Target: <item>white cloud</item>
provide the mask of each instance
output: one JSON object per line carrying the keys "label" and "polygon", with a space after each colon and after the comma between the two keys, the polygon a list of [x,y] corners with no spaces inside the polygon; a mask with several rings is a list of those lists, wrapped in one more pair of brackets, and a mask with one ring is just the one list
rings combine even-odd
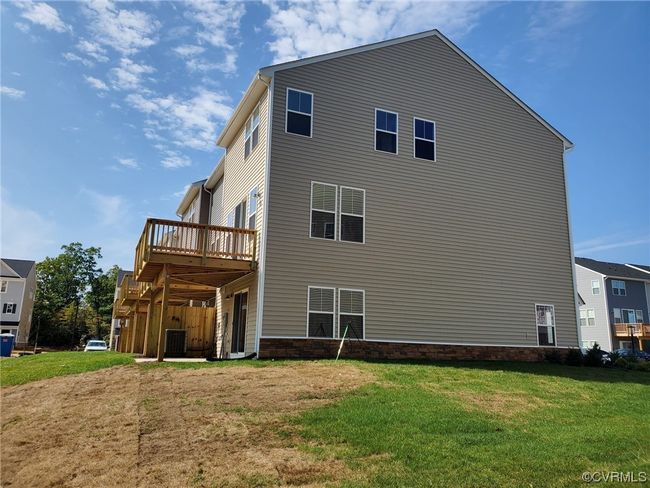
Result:
{"label": "white cloud", "polygon": [[191,166],[191,160],[186,156],[174,151],[167,151],[165,157],[161,161],[161,165],[166,168],[170,169],[174,169],[178,168]]}
{"label": "white cloud", "polygon": [[[133,108],[148,115],[145,136],[152,140],[171,140],[178,146],[202,150],[210,150],[214,147],[213,143],[217,130],[217,124],[228,119],[232,110],[228,103],[230,98],[223,93],[210,91],[202,88],[198,90],[195,96],[185,100],[173,95],[162,97],[152,97],[137,93],[129,94],[126,98],[127,103]],[[166,134],[165,138],[161,137],[161,133]]]}
{"label": "white cloud", "polygon": [[17,99],[21,99],[25,97],[26,92],[22,90],[17,89],[6,86],[0,86],[0,94],[5,95],[10,98]]}
{"label": "white cloud", "polygon": [[62,54],[63,58],[67,60],[68,61],[78,62],[82,63],[85,67],[90,67],[95,66],[93,62],[87,59],[83,58],[76,54],[71,52],[66,52]]}
{"label": "white cloud", "polygon": [[204,52],[206,50],[203,47],[194,45],[182,45],[172,49],[175,53],[182,57],[189,57],[198,55]]}
{"label": "white cloud", "polygon": [[190,70],[206,71],[213,69],[217,69],[227,73],[232,73],[236,70],[237,52],[235,42],[239,32],[240,23],[245,11],[245,2],[232,1],[220,2],[215,2],[208,0],[193,0],[187,3],[188,9],[185,16],[197,23],[203,28],[198,30],[197,37],[200,42],[205,42],[215,47],[223,50],[223,61],[218,63],[203,61],[196,61],[187,65]]}
{"label": "white cloud", "polygon": [[132,169],[139,169],[140,167],[139,163],[136,160],[132,158],[118,158],[117,160],[120,165],[127,168]]}
{"label": "white cloud", "polygon": [[564,2],[541,2],[535,5],[534,10],[528,28],[528,37],[532,40],[536,41],[550,39],[567,30],[582,20],[585,12],[585,6],[582,2],[572,1]]}
{"label": "white cloud", "polygon": [[85,4],[84,10],[90,22],[89,29],[94,35],[94,43],[106,45],[125,55],[133,54],[140,50],[154,45],[157,41],[156,34],[160,27],[160,22],[146,13],[138,10],[119,9],[111,0],[98,0]]}
{"label": "white cloud", "polygon": [[178,191],[173,193],[173,197],[176,198],[182,198],[187,192],[191,185],[192,184],[186,184],[183,188],[182,190]]}
{"label": "white cloud", "polygon": [[[35,24],[41,25],[42,26],[49,30],[61,33],[72,30],[70,26],[62,21],[56,9],[43,2],[17,2],[16,5],[23,10],[21,16]],[[22,31],[22,26],[20,27]]]}
{"label": "white cloud", "polygon": [[82,39],[82,40],[77,43],[77,48],[88,56],[99,62],[106,62],[110,59],[106,55],[106,50],[97,43]]}
{"label": "white cloud", "polygon": [[603,236],[579,242],[575,244],[575,255],[587,255],[609,250],[643,245],[647,246],[650,242],[650,236],[642,238],[629,239],[626,234],[614,234],[606,236]]}
{"label": "white cloud", "polygon": [[128,219],[129,211],[129,206],[125,199],[119,195],[106,195],[86,188],[82,188],[80,193],[90,199],[90,203],[94,206],[99,218],[99,224],[106,227],[119,226]]}
{"label": "white cloud", "polygon": [[56,230],[56,223],[50,218],[46,218],[34,210],[16,205],[7,200],[7,194],[3,188],[0,192],[0,204],[2,208],[2,213],[0,239],[0,247],[2,257],[22,259],[39,260],[43,258],[54,243],[52,237]]}
{"label": "white cloud", "polygon": [[84,77],[87,83],[94,88],[101,91],[105,91],[109,90],[109,88],[102,80],[95,78],[91,76],[84,75]]}
{"label": "white cloud", "polygon": [[316,55],[437,28],[447,35],[457,37],[464,35],[475,26],[483,10],[490,7],[487,3],[443,1],[435,2],[403,0],[389,2],[381,1],[352,2],[347,0],[321,1],[300,1],[280,2],[266,0],[271,12],[267,24],[276,38],[268,45],[275,56],[274,62],[282,62],[304,57]]}
{"label": "white cloud", "polygon": [[143,64],[139,64],[134,62],[128,58],[122,58],[120,61],[120,66],[112,69],[110,74],[113,87],[120,90],[137,90],[141,84],[143,75],[150,74],[156,71],[153,67]]}
{"label": "white cloud", "polygon": [[21,22],[17,22],[14,24],[17,29],[26,34],[29,33],[30,29],[28,24]]}

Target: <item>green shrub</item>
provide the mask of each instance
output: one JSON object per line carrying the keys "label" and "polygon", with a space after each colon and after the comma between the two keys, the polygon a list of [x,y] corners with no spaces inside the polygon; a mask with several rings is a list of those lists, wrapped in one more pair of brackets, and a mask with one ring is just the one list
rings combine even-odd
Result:
{"label": "green shrub", "polygon": [[584,365],[591,367],[602,367],[603,365],[601,357],[601,347],[596,342],[587,352],[584,358]]}
{"label": "green shrub", "polygon": [[635,364],[632,364],[633,368],[631,368],[637,371],[650,372],[650,361],[640,361]]}
{"label": "green shrub", "polygon": [[626,368],[630,365],[629,364],[626,358],[622,357],[618,357],[614,363],[614,366],[621,368]]}
{"label": "green shrub", "polygon": [[571,348],[568,351],[565,357],[565,364],[571,366],[581,366],[583,363],[583,358],[582,354],[580,350]]}

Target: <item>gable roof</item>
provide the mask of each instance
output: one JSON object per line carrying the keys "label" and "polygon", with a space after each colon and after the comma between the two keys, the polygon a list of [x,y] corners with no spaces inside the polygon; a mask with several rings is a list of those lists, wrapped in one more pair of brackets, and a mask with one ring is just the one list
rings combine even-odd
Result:
{"label": "gable roof", "polygon": [[[444,43],[473,67],[558,138],[563,142],[565,150],[573,148],[573,143],[538,114],[454,44],[437,29],[427,31],[329,53],[305,58],[298,60],[272,65],[259,69],[250,85],[217,140],[217,145],[225,147],[230,143],[235,132],[241,126],[242,120],[253,107],[253,103],[257,100],[275,72],[294,68],[386,47],[428,37],[437,37]],[[253,92],[257,93],[257,97],[253,97]],[[245,112],[245,106],[251,109]]]}
{"label": "gable roof", "polygon": [[626,266],[642,271],[649,274],[650,276],[650,266],[637,264],[626,264]]}
{"label": "gable roof", "polygon": [[1,275],[7,277],[16,277],[16,275],[22,278],[27,278],[35,264],[35,261],[27,260],[10,259],[2,258],[2,262],[12,270],[16,273],[14,274],[7,273],[3,266]]}
{"label": "gable roof", "polygon": [[176,215],[182,215],[187,209],[207,180],[205,179],[191,183],[185,193],[176,211]]}
{"label": "gable roof", "polygon": [[650,280],[650,274],[633,268],[624,264],[599,261],[587,258],[576,257],[575,260],[576,264],[592,270],[608,277],[613,277],[647,281]]}

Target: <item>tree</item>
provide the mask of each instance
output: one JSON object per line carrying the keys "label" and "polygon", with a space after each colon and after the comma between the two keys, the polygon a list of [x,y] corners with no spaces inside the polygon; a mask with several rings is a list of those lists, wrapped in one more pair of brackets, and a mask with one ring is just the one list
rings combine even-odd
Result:
{"label": "tree", "polygon": [[90,285],[102,271],[97,266],[97,260],[102,257],[100,249],[96,247],[83,248],[82,243],[74,242],[62,247],[63,252],[54,258],[48,257],[36,264],[37,278],[37,289],[34,310],[34,315],[40,331],[39,342],[50,345],[77,344],[80,336],[78,329],[79,309]]}
{"label": "tree", "polygon": [[103,333],[107,327],[110,329],[110,323],[112,319],[112,310],[113,306],[115,289],[119,267],[114,265],[105,273],[100,274],[93,278],[90,284],[90,288],[85,297],[86,302],[94,313],[95,327],[95,337],[102,338],[105,334]]}

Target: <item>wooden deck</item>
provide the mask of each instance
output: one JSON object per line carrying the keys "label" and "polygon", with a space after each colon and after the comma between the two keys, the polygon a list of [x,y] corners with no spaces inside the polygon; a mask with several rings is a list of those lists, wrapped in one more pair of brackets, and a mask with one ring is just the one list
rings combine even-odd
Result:
{"label": "wooden deck", "polygon": [[646,339],[650,339],[650,324],[638,323],[629,324],[623,323],[616,323],[615,326],[615,336],[621,338],[628,338],[631,336],[637,338]]}

